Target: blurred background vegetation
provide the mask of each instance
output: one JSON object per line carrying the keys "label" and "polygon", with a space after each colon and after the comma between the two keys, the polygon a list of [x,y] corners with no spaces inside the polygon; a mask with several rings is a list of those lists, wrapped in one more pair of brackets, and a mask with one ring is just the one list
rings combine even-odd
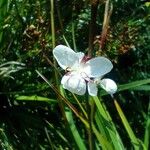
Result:
{"label": "blurred background vegetation", "polygon": [[[56,86],[54,69],[52,63],[53,61],[52,50],[56,45],[69,43],[70,47],[76,50],[87,53],[91,50],[93,56],[102,55],[107,57],[114,63],[114,69],[108,76],[115,80],[119,86],[129,83],[133,83],[132,88],[128,86],[116,93],[116,98],[120,104],[134,132],[139,139],[147,141],[146,144],[148,148],[150,129],[150,99],[149,95],[150,89],[150,84],[145,84],[141,81],[148,81],[150,75],[150,2],[142,0],[111,0],[107,17],[106,14],[106,0],[73,0],[69,1],[61,0],[1,0],[0,3],[0,145],[1,149],[12,150],[45,149],[78,149],[70,132],[67,130],[68,126],[66,123],[59,104],[58,103],[56,94],[50,86],[37,74],[36,70],[42,73],[52,85]],[[131,142],[125,130],[109,95],[106,95],[102,97],[105,104],[119,133],[126,149],[133,149]],[[86,131],[80,120],[73,114],[76,127],[80,133],[86,145],[88,145]],[[78,106],[71,96],[70,100],[78,110]],[[133,81],[137,81],[142,86],[136,86]],[[108,20],[104,26],[104,15]],[[64,109],[69,112],[67,106],[64,106]]]}

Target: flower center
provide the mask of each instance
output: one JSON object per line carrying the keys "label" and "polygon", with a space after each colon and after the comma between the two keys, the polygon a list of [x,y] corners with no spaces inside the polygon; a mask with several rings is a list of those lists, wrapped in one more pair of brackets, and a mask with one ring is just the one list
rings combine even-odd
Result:
{"label": "flower center", "polygon": [[64,70],[69,74],[70,73],[74,73],[80,75],[80,77],[81,77],[86,81],[90,81],[91,80],[89,76],[84,72],[84,63],[82,62],[76,66],[72,67],[68,67]]}
{"label": "flower center", "polygon": [[84,56],[81,61],[81,63],[85,63],[92,58],[88,56]]}

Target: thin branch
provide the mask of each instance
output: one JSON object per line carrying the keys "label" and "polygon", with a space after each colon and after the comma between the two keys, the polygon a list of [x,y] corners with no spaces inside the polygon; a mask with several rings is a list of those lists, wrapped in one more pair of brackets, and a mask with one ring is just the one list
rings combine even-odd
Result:
{"label": "thin branch", "polygon": [[91,17],[89,31],[89,41],[88,52],[88,56],[91,57],[92,57],[93,45],[95,33],[96,23],[97,12],[99,1],[97,0],[92,0],[91,9]]}
{"label": "thin branch", "polygon": [[[102,30],[100,43],[99,48],[99,50],[102,50],[104,47],[106,40],[108,30],[110,19],[112,13],[113,7],[112,2],[111,4],[109,4],[109,0],[107,0],[105,4],[105,11],[104,15],[103,26]],[[109,5],[110,5],[110,9],[109,10]]]}

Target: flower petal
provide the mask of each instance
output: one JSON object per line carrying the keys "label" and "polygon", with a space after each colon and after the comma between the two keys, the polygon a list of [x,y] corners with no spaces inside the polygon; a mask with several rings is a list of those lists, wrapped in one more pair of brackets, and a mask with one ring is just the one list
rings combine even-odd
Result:
{"label": "flower petal", "polygon": [[59,45],[55,47],[53,51],[53,54],[58,63],[60,67],[64,69],[64,70],[69,67],[70,68],[75,65],[78,65],[81,58],[82,57],[85,55],[82,53],[77,53],[75,52],[70,48],[63,45]]}
{"label": "flower petal", "polygon": [[111,62],[111,61],[104,57],[97,57],[92,59],[91,59],[88,61],[86,63],[84,67],[84,72],[90,77],[100,77],[111,71],[111,70],[113,67],[112,63]]}
{"label": "flower petal", "polygon": [[113,94],[117,91],[117,86],[115,82],[113,80],[109,79],[102,79],[100,83],[101,87],[108,92],[108,93],[112,95]]}
{"label": "flower petal", "polygon": [[89,95],[93,96],[97,96],[97,92],[98,92],[97,86],[94,82],[90,81],[88,83],[88,89]]}
{"label": "flower petal", "polygon": [[71,74],[64,75],[61,81],[61,84],[63,84],[63,88],[67,89],[68,90],[73,93],[80,95],[84,95],[86,91],[86,83],[84,79],[80,76],[77,74],[73,74],[69,73]]}

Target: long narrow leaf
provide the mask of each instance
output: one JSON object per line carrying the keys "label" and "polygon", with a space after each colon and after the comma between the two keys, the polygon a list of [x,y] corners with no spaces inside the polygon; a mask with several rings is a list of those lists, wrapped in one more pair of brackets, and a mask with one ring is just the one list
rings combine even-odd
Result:
{"label": "long narrow leaf", "polygon": [[73,120],[72,114],[71,111],[67,110],[69,111],[66,111],[66,115],[69,125],[70,129],[74,139],[75,143],[76,143],[79,150],[86,150],[86,148],[84,142],[79,133]]}
{"label": "long narrow leaf", "polygon": [[57,103],[57,100],[51,99],[48,98],[35,95],[30,96],[26,96],[22,95],[23,96],[16,96],[16,100],[21,101],[44,101],[50,103]]}
{"label": "long narrow leaf", "polygon": [[134,133],[127,120],[121,108],[116,100],[114,100],[114,104],[115,104],[117,110],[120,117],[127,132],[130,138],[132,143],[135,150],[139,150],[140,146],[140,144]]}
{"label": "long narrow leaf", "polygon": [[[108,141],[112,141],[111,142],[113,146],[113,148],[118,149],[124,149],[124,147],[121,139],[116,129],[108,112],[106,109],[106,106],[105,108],[104,103],[102,106],[100,99],[97,98],[99,97],[92,97],[94,100],[97,107],[99,113],[98,117],[95,118],[96,120],[97,125],[99,128],[101,132],[101,133],[105,134],[103,136],[105,135]],[[100,125],[98,124],[99,122],[100,124]],[[117,140],[117,145],[116,143]]]}

